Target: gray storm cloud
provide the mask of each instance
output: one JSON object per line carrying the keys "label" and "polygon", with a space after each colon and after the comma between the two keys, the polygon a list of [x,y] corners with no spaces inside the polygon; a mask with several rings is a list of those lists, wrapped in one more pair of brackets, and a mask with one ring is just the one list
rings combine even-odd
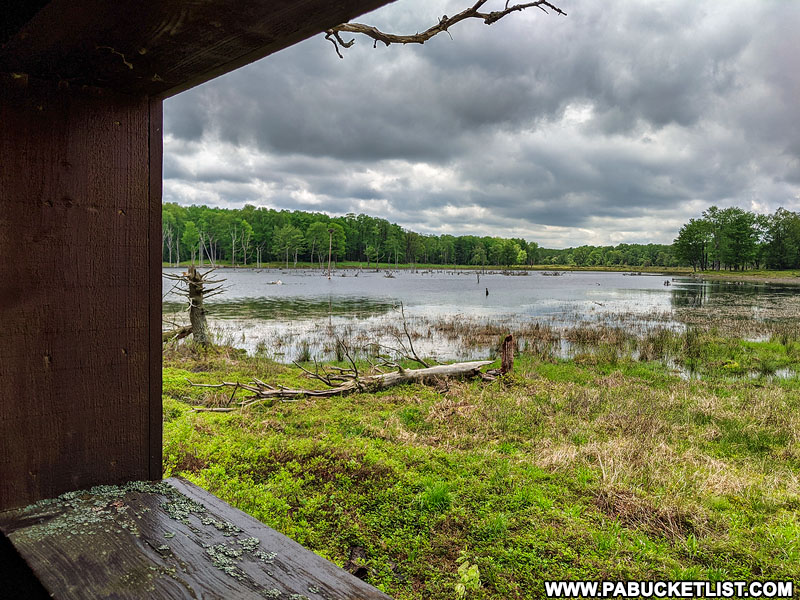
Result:
{"label": "gray storm cloud", "polygon": [[[670,242],[681,224],[711,203],[771,212],[779,206],[800,210],[800,64],[794,34],[800,26],[800,3],[756,0],[737,2],[561,2],[568,18],[526,11],[488,27],[476,21],[452,28],[453,39],[441,35],[422,46],[373,47],[363,38],[340,59],[321,35],[165,102],[164,200],[234,207],[249,203],[267,207],[324,211],[334,214],[364,211],[421,232],[523,236],[551,247],[585,243]],[[465,6],[455,1],[400,0],[358,20],[397,32],[414,32]]]}

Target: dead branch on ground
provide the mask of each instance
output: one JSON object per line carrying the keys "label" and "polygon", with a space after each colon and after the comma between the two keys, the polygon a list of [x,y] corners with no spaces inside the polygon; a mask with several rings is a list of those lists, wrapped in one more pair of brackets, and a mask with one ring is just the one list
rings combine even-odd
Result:
{"label": "dead branch on ground", "polygon": [[381,42],[388,46],[392,44],[423,44],[436,35],[443,32],[449,33],[449,28],[462,21],[473,18],[482,20],[486,25],[490,25],[498,21],[511,13],[524,11],[529,8],[538,8],[546,13],[550,10],[558,14],[566,16],[565,12],[550,2],[543,0],[518,4],[511,6],[507,0],[503,9],[489,12],[480,12],[488,0],[478,0],[474,5],[451,17],[445,15],[441,17],[438,23],[424,31],[409,35],[400,35],[383,32],[372,26],[356,23],[344,23],[327,30],[324,35],[334,46],[338,57],[343,58],[339,48],[351,48],[355,42],[355,38],[346,41],[341,37],[342,33],[362,34],[374,40],[373,47],[377,47],[377,43]]}
{"label": "dead branch on ground", "polygon": [[[480,377],[484,381],[493,381],[511,371],[513,367],[513,336],[507,335],[502,344],[502,367],[484,372],[480,370],[495,361],[474,361],[424,367],[420,369],[405,369],[385,356],[380,366],[394,368],[395,371],[385,372],[372,362],[373,369],[378,373],[364,376],[360,373],[348,344],[341,340],[337,342],[350,367],[320,366],[315,359],[313,372],[297,362],[293,363],[309,377],[326,385],[328,389],[289,388],[285,386],[268,384],[256,378],[246,384],[224,381],[218,384],[197,384],[187,379],[193,387],[216,388],[233,387],[227,407],[211,407],[205,406],[193,407],[196,412],[230,412],[247,408],[259,403],[290,402],[305,398],[341,396],[362,392],[375,392],[406,383],[435,384],[454,378]],[[234,397],[239,388],[252,394],[234,405]],[[413,359],[406,354],[405,359],[425,364],[415,353]]]}
{"label": "dead branch on ground", "polygon": [[375,392],[406,383],[432,384],[448,378],[459,378],[479,376],[485,379],[494,379],[491,375],[479,372],[481,368],[490,365],[494,361],[474,361],[416,369],[402,369],[397,371],[367,376],[354,375],[349,369],[343,369],[337,374],[313,372],[303,369],[307,375],[330,386],[329,389],[295,389],[282,386],[273,386],[256,379],[246,384],[235,382],[224,382],[217,384],[197,384],[187,380],[194,387],[216,388],[231,387],[248,391],[251,395],[236,403],[236,406],[216,408],[202,407],[193,407],[196,412],[230,412],[247,408],[259,403],[271,404],[275,401],[290,402],[305,398],[329,397],[361,392]]}
{"label": "dead branch on ground", "polygon": [[190,325],[183,326],[177,327],[171,330],[162,332],[162,344],[170,341],[176,341],[187,337],[192,334],[192,326]]}

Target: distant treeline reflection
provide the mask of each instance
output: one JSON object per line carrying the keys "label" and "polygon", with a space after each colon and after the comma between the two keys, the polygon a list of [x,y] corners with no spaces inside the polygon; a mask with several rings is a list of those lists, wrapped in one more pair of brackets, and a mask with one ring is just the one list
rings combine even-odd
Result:
{"label": "distant treeline reflection", "polygon": [[[361,318],[385,314],[393,310],[397,304],[391,301],[365,297],[332,297],[325,298],[305,298],[299,297],[277,298],[241,298],[233,300],[224,300],[208,303],[207,307],[211,317],[234,319],[248,318],[266,320],[277,320],[307,318],[317,318],[329,316],[359,317]],[[163,312],[167,314],[180,312],[186,309],[185,303],[166,301],[163,305]]]}
{"label": "distant treeline reflection", "polygon": [[[719,302],[725,303],[726,299],[732,304],[744,298],[754,299],[761,296],[789,296],[797,293],[797,287],[789,285],[766,284],[751,282],[723,281],[706,281],[691,285],[671,288],[671,304],[675,307],[699,307],[703,306],[712,299]],[[692,280],[681,279],[682,284]]]}

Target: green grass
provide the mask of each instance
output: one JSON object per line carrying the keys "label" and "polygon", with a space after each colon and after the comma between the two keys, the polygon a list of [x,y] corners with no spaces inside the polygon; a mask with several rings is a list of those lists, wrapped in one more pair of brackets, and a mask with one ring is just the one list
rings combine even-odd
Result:
{"label": "green grass", "polygon": [[354,546],[365,549],[370,582],[398,599],[453,599],[462,551],[479,567],[481,586],[466,598],[541,598],[547,579],[791,579],[800,584],[800,386],[797,379],[735,377],[724,361],[736,361],[744,371],[766,362],[796,364],[793,340],[753,343],[701,332],[660,342],[671,349],[688,347],[703,370],[703,378],[684,380],[659,362],[602,354],[591,360],[546,360],[527,354],[518,359],[515,372],[503,382],[455,382],[440,390],[410,384],[380,393],[257,406],[243,413],[192,413],[191,403],[225,403],[230,393],[190,387],[184,378],[199,382],[258,379],[293,386],[309,384],[298,370],[229,350],[205,354],[186,349],[169,351],[164,368],[164,474],[184,476],[341,566]]}

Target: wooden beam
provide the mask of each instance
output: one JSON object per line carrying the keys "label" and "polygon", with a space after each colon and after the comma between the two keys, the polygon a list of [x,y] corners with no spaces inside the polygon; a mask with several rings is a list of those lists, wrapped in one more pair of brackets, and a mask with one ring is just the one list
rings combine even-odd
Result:
{"label": "wooden beam", "polygon": [[178,0],[143,4],[138,0],[52,0],[17,31],[0,50],[0,72],[18,73],[80,85],[103,87],[136,95],[167,97],[247,64],[387,3],[392,0],[239,0]]}

